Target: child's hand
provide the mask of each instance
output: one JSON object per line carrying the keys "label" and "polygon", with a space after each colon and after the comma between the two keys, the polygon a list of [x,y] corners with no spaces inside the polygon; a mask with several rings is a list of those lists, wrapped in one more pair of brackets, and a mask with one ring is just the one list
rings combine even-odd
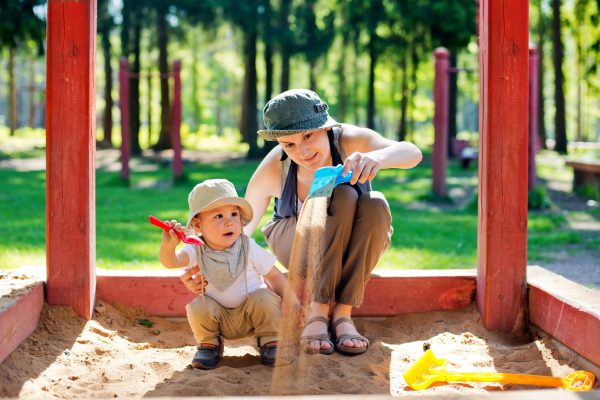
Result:
{"label": "child's hand", "polygon": [[185,231],[185,228],[179,223],[175,220],[165,221],[163,222],[173,229],[168,231],[163,230],[163,241],[170,247],[175,249],[180,242],[179,238],[174,231],[178,231],[180,232]]}
{"label": "child's hand", "polygon": [[179,278],[185,286],[189,290],[195,294],[204,294],[206,289],[205,289],[208,284],[208,282],[203,278],[198,265],[196,265],[186,270],[184,274]]}

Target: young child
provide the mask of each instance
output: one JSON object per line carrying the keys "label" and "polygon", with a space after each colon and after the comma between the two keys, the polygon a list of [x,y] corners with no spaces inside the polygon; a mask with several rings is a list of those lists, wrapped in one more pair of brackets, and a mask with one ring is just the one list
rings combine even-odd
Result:
{"label": "young child", "polygon": [[[197,264],[204,279],[202,294],[186,306],[187,317],[199,347],[192,361],[192,367],[203,369],[215,368],[223,352],[223,338],[234,339],[246,337],[254,333],[257,338],[262,363],[268,366],[274,366],[277,350],[277,331],[281,314],[280,301],[289,286],[287,279],[275,266],[276,258],[258,245],[255,241],[242,233],[242,227],[251,221],[253,213],[251,206],[245,199],[239,197],[232,183],[223,179],[211,179],[196,185],[188,196],[189,216],[186,227],[196,232],[205,242],[205,246],[186,245],[178,252],[176,248],[180,241],[173,230],[164,232],[160,248],[160,261],[167,268],[193,267]],[[185,229],[176,221],[164,221],[175,230],[180,231]],[[264,277],[277,294],[268,289],[263,279]]]}

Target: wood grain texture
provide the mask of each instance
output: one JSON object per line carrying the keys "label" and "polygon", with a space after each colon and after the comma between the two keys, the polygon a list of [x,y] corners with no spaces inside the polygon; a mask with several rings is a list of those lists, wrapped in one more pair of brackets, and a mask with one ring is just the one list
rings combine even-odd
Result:
{"label": "wood grain texture", "polygon": [[521,335],[526,331],[525,311],[527,240],[528,96],[528,3],[516,0],[481,0],[480,5],[480,124],[478,253],[477,301],[486,328]]}
{"label": "wood grain texture", "polygon": [[96,1],[62,1],[52,0],[48,2],[47,53],[47,111],[46,115],[47,139],[46,159],[47,173],[46,207],[47,211],[47,303],[57,305],[71,305],[77,314],[87,319],[91,318],[95,296],[95,82],[94,76],[96,21]]}

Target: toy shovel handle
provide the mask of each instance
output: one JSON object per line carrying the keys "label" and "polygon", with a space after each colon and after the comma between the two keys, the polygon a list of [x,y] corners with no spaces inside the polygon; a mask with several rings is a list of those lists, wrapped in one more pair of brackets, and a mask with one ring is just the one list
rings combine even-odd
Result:
{"label": "toy shovel handle", "polygon": [[556,387],[565,387],[563,380],[563,378],[557,377],[522,374],[502,373],[488,373],[460,372],[444,372],[447,382],[494,382],[508,384],[517,384]]}
{"label": "toy shovel handle", "polygon": [[[169,231],[173,228],[169,226],[159,219],[155,217],[150,215],[149,218],[149,222],[153,225],[159,227],[168,232]],[[173,230],[179,238],[179,239],[183,239],[184,235],[182,232],[177,231]]]}

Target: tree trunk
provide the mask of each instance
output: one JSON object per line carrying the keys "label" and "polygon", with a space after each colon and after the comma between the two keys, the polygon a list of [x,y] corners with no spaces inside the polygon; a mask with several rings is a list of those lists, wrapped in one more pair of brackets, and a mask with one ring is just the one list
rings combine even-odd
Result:
{"label": "tree trunk", "polygon": [[[265,50],[264,54],[265,68],[265,91],[264,104],[266,104],[271,98],[273,94],[273,50],[272,39],[269,37],[265,37]],[[262,152],[265,156],[271,149],[277,145],[277,141],[265,141],[263,147]],[[259,125],[264,127],[264,123],[262,120],[262,113],[261,115]],[[267,33],[272,31],[273,30],[268,30]],[[268,17],[266,21],[269,21]]]}
{"label": "tree trunk", "polygon": [[103,138],[102,142],[112,147],[112,132],[113,122],[112,115],[113,101],[112,94],[113,86],[112,75],[111,56],[110,31],[108,30],[100,33],[101,39],[101,45],[104,61],[104,74],[105,80],[104,93],[105,107],[102,114],[103,134]]}
{"label": "tree trunk", "polygon": [[255,28],[249,32],[245,32],[244,39],[244,56],[245,70],[242,93],[242,108],[240,126],[240,131],[244,139],[249,145],[248,158],[254,158],[261,155],[257,143],[257,132],[258,128],[256,110],[257,100],[257,96],[256,47],[257,34]]}
{"label": "tree trunk", "polygon": [[170,112],[169,87],[169,79],[168,54],[167,52],[168,42],[166,18],[167,12],[166,7],[162,6],[157,9],[157,35],[159,51],[159,61],[161,104],[161,125],[159,139],[154,148],[157,150],[172,149],[172,143],[170,123],[171,119]]}
{"label": "tree trunk", "polygon": [[371,36],[369,43],[369,56],[370,60],[369,71],[368,101],[367,114],[367,127],[371,129],[375,129],[375,87],[374,89],[375,81],[375,70],[377,59],[377,55],[375,49],[375,45],[374,32]]}
{"label": "tree trunk", "polygon": [[17,103],[16,99],[15,76],[15,57],[16,49],[11,47],[9,50],[8,71],[9,75],[8,84],[8,116],[9,128],[10,136],[14,136],[16,128],[17,122]]}
{"label": "tree trunk", "polygon": [[340,56],[337,67],[338,87],[338,105],[337,116],[339,119],[339,121],[345,121],[348,108],[348,94],[346,76],[346,70],[345,68],[347,60],[347,46],[348,44],[347,35],[343,36],[340,52]]}
{"label": "tree trunk", "polygon": [[[448,139],[447,143],[448,145],[447,152],[449,158],[453,158],[452,143],[457,135],[457,97],[458,93],[457,82],[458,74],[455,72],[451,72],[449,76],[448,101]],[[454,70],[457,66],[457,57],[456,50],[450,51],[449,67]]]}
{"label": "tree trunk", "polygon": [[36,94],[35,75],[35,66],[33,57],[29,57],[28,61],[29,73],[29,81],[28,88],[29,86],[28,107],[29,112],[28,115],[28,126],[35,129],[35,98]]}
{"label": "tree trunk", "polygon": [[400,93],[401,97],[400,108],[400,120],[399,124],[397,138],[398,136],[398,141],[402,141],[406,140],[407,114],[408,96],[408,92],[407,87],[408,81],[407,74],[408,76],[407,65],[407,57],[402,55],[400,61],[401,63],[400,68],[402,76],[401,79],[401,84]]}
{"label": "tree trunk", "polygon": [[140,117],[140,110],[139,91],[140,81],[139,77],[141,68],[140,54],[141,50],[141,20],[142,16],[138,7],[133,18],[133,36],[132,38],[133,54],[134,59],[131,73],[134,75],[129,79],[130,89],[130,133],[131,155],[141,155],[141,149],[139,141]]}
{"label": "tree trunk", "polygon": [[[199,88],[198,69],[198,56],[199,52],[198,45],[198,40],[192,39],[192,63],[191,67],[192,79],[192,91],[191,95],[192,113],[192,122],[191,131],[197,131],[201,122],[201,110],[200,103],[198,99]],[[195,29],[193,33],[199,36],[199,29]]]}
{"label": "tree trunk", "polygon": [[538,116],[538,132],[539,140],[543,149],[547,149],[547,143],[546,145],[547,138],[545,120],[544,72],[545,71],[544,64],[544,49],[546,38],[546,21],[543,9],[543,0],[539,0],[539,34],[538,57],[538,94],[537,92],[539,109]]}
{"label": "tree trunk", "polygon": [[315,72],[317,60],[310,60],[309,63],[309,89],[313,91],[313,92],[317,92],[317,87],[316,76]]}
{"label": "tree trunk", "polygon": [[283,92],[289,90],[290,72],[290,60],[291,54],[290,47],[291,45],[290,40],[289,21],[288,23],[292,0],[281,0],[279,19],[278,23],[281,34],[280,41],[281,63],[281,72],[280,91]]}
{"label": "tree trunk", "polygon": [[565,111],[564,78],[562,67],[563,65],[564,52],[561,34],[561,13],[560,15],[561,0],[552,0],[553,17],[552,22],[553,61],[555,77],[555,91],[554,95],[556,111],[555,116],[555,151],[562,154],[567,154],[566,120]]}
{"label": "tree trunk", "polygon": [[354,42],[352,69],[353,74],[352,75],[353,79],[352,86],[352,106],[354,118],[355,123],[359,123],[360,118],[359,109],[360,109],[359,104],[358,96],[359,90],[359,73],[358,56],[359,52],[358,50],[359,44],[359,40],[357,36],[355,44]]}
{"label": "tree trunk", "polygon": [[[410,111],[409,113],[410,128],[407,132],[406,136],[407,138],[411,135],[414,135],[415,131],[415,119],[413,113],[415,109],[414,101],[417,93],[418,85],[417,73],[419,64],[419,56],[417,46],[418,41],[413,40],[413,43],[411,47],[411,78],[410,82],[413,84],[411,86],[409,100],[410,98],[409,107]],[[417,40],[422,40],[418,39],[416,36]],[[413,139],[411,136],[411,140]]]}
{"label": "tree trunk", "polygon": [[150,145],[153,139],[153,81],[152,74],[153,70],[150,68],[148,69],[147,82],[148,97],[147,118],[148,124],[147,139],[147,143]]}

